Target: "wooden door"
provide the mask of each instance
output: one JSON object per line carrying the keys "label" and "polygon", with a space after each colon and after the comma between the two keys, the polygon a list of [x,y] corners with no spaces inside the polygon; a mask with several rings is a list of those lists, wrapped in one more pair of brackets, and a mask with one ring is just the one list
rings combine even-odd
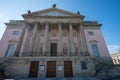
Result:
{"label": "wooden door", "polygon": [[56,77],[56,61],[48,61],[47,64],[47,68],[46,77]]}
{"label": "wooden door", "polygon": [[73,77],[73,76],[72,63],[72,61],[64,61],[64,77]]}
{"label": "wooden door", "polygon": [[57,43],[51,43],[51,47],[50,52],[51,56],[56,56],[57,52]]}
{"label": "wooden door", "polygon": [[38,73],[39,61],[32,61],[30,66],[29,77],[32,78],[36,78],[38,75]]}

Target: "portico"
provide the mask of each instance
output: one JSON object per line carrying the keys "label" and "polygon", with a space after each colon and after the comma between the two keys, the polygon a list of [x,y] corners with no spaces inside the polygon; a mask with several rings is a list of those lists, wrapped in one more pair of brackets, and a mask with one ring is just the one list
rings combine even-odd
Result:
{"label": "portico", "polygon": [[[80,40],[82,39],[77,36],[79,35],[84,36],[84,34],[81,34],[81,24],[77,23],[69,23],[55,22],[57,23],[49,22],[46,23],[40,22],[29,23],[31,22],[27,23],[29,22],[25,23],[27,24],[26,33],[25,32],[26,38],[26,43],[23,45],[25,46],[23,51],[23,56],[27,56],[31,55],[36,56],[34,55],[39,56],[43,55],[50,56],[51,48],[52,46],[51,45],[52,43],[56,43],[56,56],[69,55],[80,55],[79,51],[80,52],[82,52],[83,54],[84,50],[83,52],[85,45],[87,48],[86,41],[84,40]],[[75,44],[79,43],[81,45],[77,45],[78,51],[74,51],[76,50],[75,48]],[[81,46],[83,50],[80,51],[80,50]],[[77,54],[74,52],[78,52]],[[80,29],[79,27],[80,25]],[[82,41],[84,42],[81,42]]]}

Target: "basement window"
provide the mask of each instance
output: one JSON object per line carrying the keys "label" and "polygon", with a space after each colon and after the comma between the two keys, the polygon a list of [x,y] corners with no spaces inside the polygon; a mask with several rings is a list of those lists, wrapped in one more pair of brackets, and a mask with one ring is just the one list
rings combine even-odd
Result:
{"label": "basement window", "polygon": [[81,66],[82,70],[86,70],[87,69],[86,62],[85,61],[81,61]]}

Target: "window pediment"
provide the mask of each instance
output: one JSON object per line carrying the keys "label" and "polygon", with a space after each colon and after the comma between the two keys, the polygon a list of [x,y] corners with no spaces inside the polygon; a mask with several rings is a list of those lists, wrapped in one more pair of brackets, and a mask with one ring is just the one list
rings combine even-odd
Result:
{"label": "window pediment", "polygon": [[99,42],[95,40],[91,40],[91,41],[88,42],[90,43],[95,43]]}
{"label": "window pediment", "polygon": [[7,42],[17,42],[17,40],[13,39],[12,39]]}

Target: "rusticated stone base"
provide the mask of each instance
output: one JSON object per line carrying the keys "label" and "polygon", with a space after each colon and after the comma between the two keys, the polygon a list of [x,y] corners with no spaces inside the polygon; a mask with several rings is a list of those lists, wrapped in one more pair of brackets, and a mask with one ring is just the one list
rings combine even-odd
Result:
{"label": "rusticated stone base", "polygon": [[[61,78],[65,76],[64,71],[64,61],[71,61],[72,65],[72,69],[73,75],[72,77],[82,77],[80,76],[84,77],[89,76],[87,77],[94,76],[96,72],[95,71],[94,63],[92,59],[90,58],[92,57],[76,57],[72,56],[74,57],[11,57],[6,63],[5,72],[6,76],[7,76],[11,78],[28,78],[29,76],[30,68],[32,60],[33,61],[39,61],[38,71],[37,78],[43,78],[41,77],[45,78],[46,77],[47,69],[47,62],[50,61],[55,61],[56,63],[56,77],[61,77]],[[86,66],[86,69],[82,69],[81,61],[84,61]],[[41,65],[45,65],[41,67],[40,67]]]}

